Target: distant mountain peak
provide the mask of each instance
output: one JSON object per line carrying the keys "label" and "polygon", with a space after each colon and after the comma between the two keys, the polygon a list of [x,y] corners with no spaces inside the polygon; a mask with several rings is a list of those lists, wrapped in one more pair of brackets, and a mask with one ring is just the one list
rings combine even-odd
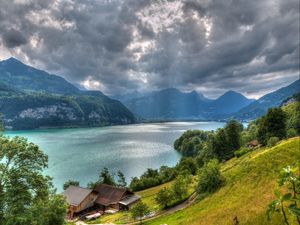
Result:
{"label": "distant mountain peak", "polygon": [[230,90],[226,92],[222,95],[219,97],[226,96],[241,96],[245,97],[245,96],[238,92],[231,90]]}
{"label": "distant mountain peak", "polygon": [[269,108],[274,107],[278,107],[285,100],[289,97],[290,97],[298,93],[300,89],[300,78],[289,85],[267,94],[256,100],[247,106],[243,108],[233,115],[233,117],[238,119],[241,120],[252,120],[265,114]]}
{"label": "distant mountain peak", "polygon": [[13,57],[11,57],[7,59],[2,61],[3,62],[8,62],[19,63],[23,64],[21,61]]}

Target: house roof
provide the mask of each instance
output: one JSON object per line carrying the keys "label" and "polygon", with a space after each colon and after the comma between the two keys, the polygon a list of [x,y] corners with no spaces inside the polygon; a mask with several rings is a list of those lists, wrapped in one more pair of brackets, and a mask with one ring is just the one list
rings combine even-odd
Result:
{"label": "house roof", "polygon": [[126,206],[131,204],[139,200],[141,197],[138,195],[132,194],[134,195],[131,195],[127,196],[120,201],[118,202],[121,204]]}
{"label": "house roof", "polygon": [[255,146],[259,145],[259,144],[258,140],[253,140],[247,143],[249,147],[250,146]]}
{"label": "house roof", "polygon": [[78,206],[93,190],[85,188],[75,186],[71,185],[63,192],[63,196],[65,196],[68,203],[70,205]]}
{"label": "house roof", "polygon": [[115,204],[119,202],[122,199],[126,192],[129,192],[124,188],[119,188],[109,185],[104,184],[100,184],[95,187],[94,191],[98,192],[98,196],[96,200],[95,199],[95,203],[102,205],[107,206],[111,204]]}

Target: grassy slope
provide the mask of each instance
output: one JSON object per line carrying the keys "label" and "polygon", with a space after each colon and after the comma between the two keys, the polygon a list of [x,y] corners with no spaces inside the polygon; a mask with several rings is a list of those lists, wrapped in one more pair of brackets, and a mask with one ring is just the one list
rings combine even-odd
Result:
{"label": "grassy slope", "polygon": [[146,224],[166,224],[170,225],[174,224],[205,225],[224,225],[228,224],[232,225],[233,218],[237,215],[240,224],[263,225],[277,225],[281,224],[281,218],[278,216],[273,217],[272,221],[267,221],[266,216],[266,211],[268,203],[272,200],[277,178],[280,170],[288,165],[295,165],[300,162],[300,137],[284,141],[272,148],[263,148],[247,154],[240,158],[235,158],[225,163],[222,167],[222,173],[226,179],[226,184],[220,190],[204,199],[185,209],[170,215],[163,216],[155,220],[149,222]]}

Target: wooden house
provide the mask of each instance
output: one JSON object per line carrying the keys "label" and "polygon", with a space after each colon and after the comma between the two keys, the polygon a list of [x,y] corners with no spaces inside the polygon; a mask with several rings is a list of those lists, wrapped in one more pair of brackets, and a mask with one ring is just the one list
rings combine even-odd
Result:
{"label": "wooden house", "polygon": [[140,196],[137,195],[125,188],[114,187],[114,186],[103,184],[99,184],[93,189],[84,188],[73,186],[69,186],[63,193],[69,205],[68,212],[68,218],[71,219],[76,215],[81,215],[85,212],[88,212],[96,209],[102,212],[109,210],[117,211],[122,210],[129,210],[134,204],[140,200]]}
{"label": "wooden house", "polygon": [[247,146],[249,148],[254,148],[259,146],[259,142],[257,140],[253,140],[249,142],[248,141]]}
{"label": "wooden house", "polygon": [[68,218],[73,218],[74,214],[77,214],[85,210],[86,210],[94,205],[94,201],[96,200],[98,196],[97,193],[90,189],[74,186],[70,185],[63,193],[63,196],[65,196],[67,201],[69,205],[68,210]]}
{"label": "wooden house", "polygon": [[109,185],[103,184],[101,184],[96,186],[94,190],[98,195],[97,199],[95,200],[95,204],[99,206],[104,211],[108,209],[121,210],[128,210],[135,203],[140,200],[140,196],[136,195],[132,192],[128,190],[125,188],[120,188]]}

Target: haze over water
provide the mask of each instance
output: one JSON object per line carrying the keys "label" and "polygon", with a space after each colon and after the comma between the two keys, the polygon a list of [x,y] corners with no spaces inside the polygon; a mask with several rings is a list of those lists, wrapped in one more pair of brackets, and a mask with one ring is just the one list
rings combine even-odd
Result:
{"label": "haze over water", "polygon": [[53,182],[58,191],[62,191],[62,186],[65,181],[71,179],[80,181],[80,186],[85,186],[88,182],[97,180],[99,172],[103,167],[107,167],[112,171],[116,172],[120,170],[124,173],[129,184],[131,177],[139,176],[148,168],[152,168],[156,169],[163,165],[174,166],[180,159],[180,154],[174,150],[173,145],[174,141],[185,131],[191,129],[213,130],[223,127],[225,123],[215,122],[172,122],[168,123],[163,123],[141,124],[92,128],[60,129],[56,129],[25,131],[7,131],[6,134],[10,136],[18,135],[26,137],[30,141],[38,144],[43,151],[49,156],[49,168],[44,172],[53,177]]}

